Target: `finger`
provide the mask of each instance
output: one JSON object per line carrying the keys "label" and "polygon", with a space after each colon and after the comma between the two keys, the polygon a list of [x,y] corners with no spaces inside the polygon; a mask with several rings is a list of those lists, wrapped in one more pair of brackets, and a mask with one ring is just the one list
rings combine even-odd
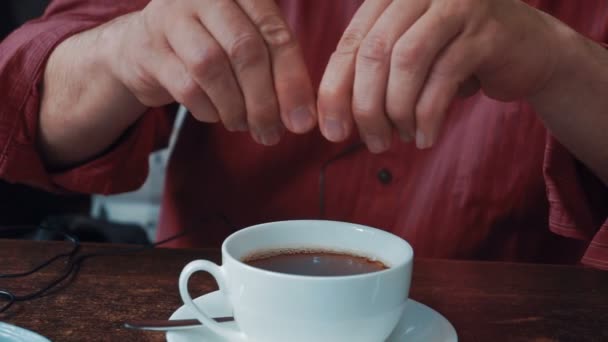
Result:
{"label": "finger", "polygon": [[431,9],[419,18],[397,41],[392,52],[390,71],[386,96],[386,106],[387,114],[399,132],[403,141],[411,141],[415,136],[416,127],[415,116],[415,108],[418,98],[427,78],[428,74],[433,63],[441,51],[460,30],[461,22],[438,15],[437,10]]}
{"label": "finger", "polygon": [[[370,150],[377,153],[388,149],[392,139],[392,126],[386,111],[386,92],[393,47],[399,38],[427,9],[427,3],[422,1],[394,1],[389,5],[363,40],[357,56],[352,106],[354,119],[359,129],[360,134]],[[399,132],[403,132],[404,120],[394,120]]]}
{"label": "finger", "polygon": [[275,90],[278,100],[282,121],[289,130],[295,133],[303,133],[312,129],[316,123],[316,106],[314,93],[311,80],[300,49],[295,37],[284,20],[280,11],[274,0],[237,0],[237,2],[257,28],[267,45],[270,55]]}
{"label": "finger", "polygon": [[456,40],[445,49],[432,67],[416,106],[416,146],[422,149],[432,147],[437,140],[440,128],[449,106],[463,84],[471,78],[476,67],[480,63],[481,55],[476,49],[476,45],[462,38]]}
{"label": "finger", "polygon": [[254,139],[259,143],[266,145],[274,145],[278,143],[284,130],[278,110],[278,105],[274,89],[269,55],[264,41],[258,31],[235,2],[229,0],[210,0],[201,2],[197,7],[199,17],[206,28],[223,48],[227,55],[244,97],[247,110],[248,124]]}
{"label": "finger", "polygon": [[350,133],[352,125],[352,99],[355,76],[355,67],[356,55],[362,40],[374,24],[376,20],[391,2],[390,0],[376,0],[372,1],[365,1],[358,10],[342,37],[326,68],[319,90],[318,104],[319,116],[319,123],[322,133],[328,140],[336,142],[346,139]]}
{"label": "finger", "polygon": [[156,78],[159,82],[171,95],[177,102],[184,105],[193,115],[198,120],[203,122],[214,123],[219,121],[219,116],[217,111],[213,104],[204,92],[200,88],[197,83],[190,75],[187,69],[177,56],[168,50],[155,64],[153,70],[156,74]]}
{"label": "finger", "polygon": [[192,18],[177,21],[172,29],[166,30],[167,34],[166,38],[173,50],[187,68],[190,74],[210,99],[219,113],[221,119],[227,129],[231,131],[247,131],[247,121],[244,100],[227,58],[222,48],[205,29],[198,20]]}

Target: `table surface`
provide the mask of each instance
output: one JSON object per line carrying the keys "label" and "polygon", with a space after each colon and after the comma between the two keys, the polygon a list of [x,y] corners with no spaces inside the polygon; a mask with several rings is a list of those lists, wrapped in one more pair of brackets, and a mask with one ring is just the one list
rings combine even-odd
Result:
{"label": "table surface", "polygon": [[[411,297],[437,310],[453,323],[461,341],[534,341],[539,342],[562,341],[608,341],[608,273],[581,267],[419,259],[415,261]],[[100,257],[85,261],[74,281],[61,290],[30,302],[16,303],[6,314],[0,314],[0,320],[36,331],[54,341],[164,341],[164,334],[127,330],[121,327],[124,321],[130,319],[166,319],[181,303],[177,290],[178,275],[185,264],[194,259],[220,260],[219,250],[194,250],[154,249],[131,255]],[[26,270],[51,256],[68,249],[67,243],[0,240],[0,274]],[[31,292],[56,275],[61,264],[24,279],[14,280],[0,279],[0,288],[10,289],[17,294]],[[216,290],[217,286],[211,277],[205,274],[196,274],[191,282],[193,296],[200,295]],[[114,246],[84,244],[84,251],[106,250]]]}

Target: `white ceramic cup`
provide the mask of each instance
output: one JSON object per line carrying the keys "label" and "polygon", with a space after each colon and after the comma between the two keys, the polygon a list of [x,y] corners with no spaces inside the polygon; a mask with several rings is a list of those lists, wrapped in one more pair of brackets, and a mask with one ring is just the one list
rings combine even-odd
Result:
{"label": "white ceramic cup", "polygon": [[[230,341],[281,342],[341,342],[377,342],[386,340],[398,322],[408,298],[413,260],[413,251],[409,244],[402,239],[385,231],[350,223],[327,221],[303,220],[266,223],[243,229],[233,234],[225,240],[222,246],[223,266],[204,260],[191,261],[182,271],[179,281],[179,288],[182,299],[198,320],[214,332]],[[312,248],[344,252],[377,259],[390,268],[385,270],[364,274],[344,276],[306,276],[266,271],[243,263],[241,259],[255,252],[285,248]],[[188,290],[188,281],[192,274],[199,271],[207,271],[216,278],[220,289],[230,304],[239,330],[215,322],[200,308],[194,304]]]}

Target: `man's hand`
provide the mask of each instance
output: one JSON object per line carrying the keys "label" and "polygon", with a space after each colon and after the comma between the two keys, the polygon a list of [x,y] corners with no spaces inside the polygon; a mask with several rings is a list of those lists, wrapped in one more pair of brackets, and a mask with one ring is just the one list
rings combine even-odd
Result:
{"label": "man's hand", "polygon": [[[316,107],[311,82],[297,43],[273,0],[152,0],[145,9],[117,20],[115,24],[122,27],[121,34],[107,39],[115,39],[116,43],[108,55],[112,72],[144,106],[155,107],[176,101],[186,106],[198,120],[205,122],[221,122],[231,131],[251,131],[253,138],[263,145],[273,145],[278,143],[285,127],[294,133],[304,133],[313,128],[316,122]],[[116,30],[109,29],[109,34],[116,35]]]}
{"label": "man's hand", "polygon": [[350,132],[353,119],[370,151],[378,153],[389,149],[393,128],[405,142],[415,139],[418,148],[429,148],[437,140],[441,124],[448,108],[455,96],[475,93],[481,87],[486,94],[494,99],[506,101],[522,99],[532,96],[543,88],[551,77],[558,62],[555,34],[555,20],[517,0],[368,0],[362,5],[344,34],[328,65],[320,88],[318,102],[320,126],[325,137],[332,141],[343,141]]}

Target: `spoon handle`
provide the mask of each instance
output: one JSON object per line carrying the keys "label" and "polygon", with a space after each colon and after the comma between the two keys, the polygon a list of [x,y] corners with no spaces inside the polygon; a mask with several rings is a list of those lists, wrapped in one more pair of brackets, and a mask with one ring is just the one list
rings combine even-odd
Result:
{"label": "spoon handle", "polygon": [[[195,319],[187,319],[185,320],[141,320],[125,322],[124,325],[125,328],[142,330],[155,331],[164,331],[179,330],[196,328],[202,326],[201,322]],[[218,317],[213,319],[219,323],[234,321],[234,317]]]}

